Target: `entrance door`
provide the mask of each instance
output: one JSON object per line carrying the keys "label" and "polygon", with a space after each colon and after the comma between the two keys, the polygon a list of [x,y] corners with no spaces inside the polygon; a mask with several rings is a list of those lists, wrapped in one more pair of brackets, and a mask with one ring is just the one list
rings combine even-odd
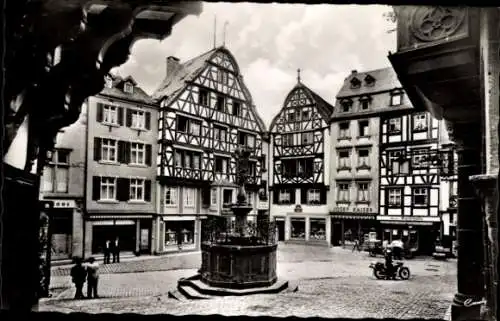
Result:
{"label": "entrance door", "polygon": [[113,241],[117,237],[119,237],[120,246],[120,250],[126,252],[132,252],[136,250],[136,225],[110,225],[108,226],[93,226],[92,241],[92,253],[100,253],[103,251],[103,247],[107,239],[108,240]]}
{"label": "entrance door", "polygon": [[334,246],[341,246],[342,236],[342,229],[341,222],[339,221],[332,221],[332,227],[333,225],[331,236],[331,244]]}
{"label": "entrance door", "polygon": [[285,239],[285,221],[279,220],[281,221],[276,221],[277,226],[278,230],[278,241],[284,241]]}

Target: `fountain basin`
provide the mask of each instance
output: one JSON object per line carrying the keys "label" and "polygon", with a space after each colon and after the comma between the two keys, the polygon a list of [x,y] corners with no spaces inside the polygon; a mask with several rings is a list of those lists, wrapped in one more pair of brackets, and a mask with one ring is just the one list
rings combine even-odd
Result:
{"label": "fountain basin", "polygon": [[200,271],[200,278],[202,282],[213,287],[233,289],[245,289],[270,286],[277,282],[277,275],[276,271],[277,263],[277,244],[261,244],[253,245],[214,243],[204,243],[201,245],[202,257],[202,265]]}

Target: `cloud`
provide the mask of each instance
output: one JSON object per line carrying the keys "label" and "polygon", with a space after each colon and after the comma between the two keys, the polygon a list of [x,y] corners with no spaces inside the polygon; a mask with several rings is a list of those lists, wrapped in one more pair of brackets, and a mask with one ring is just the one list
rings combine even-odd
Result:
{"label": "cloud", "polygon": [[352,69],[363,70],[375,69],[390,66],[387,56],[389,50],[395,50],[395,33],[386,33],[392,26],[383,18],[383,13],[390,10],[388,6],[368,5],[329,5],[230,3],[204,3],[203,12],[198,16],[189,16],[174,26],[171,36],[163,41],[145,40],[137,42],[132,49],[130,61],[118,69],[122,75],[132,74],[141,86],[150,94],[159,85],[165,74],[165,59],[169,56],[175,56],[185,61],[212,49],[214,39],[214,17],[217,16],[217,45],[222,44],[224,22],[228,22],[225,37],[226,46],[234,55],[244,76],[244,80],[251,93],[259,113],[268,125],[281,107],[286,96],[296,83],[297,67],[302,70],[302,82],[333,105],[335,101],[335,97],[343,82]]}

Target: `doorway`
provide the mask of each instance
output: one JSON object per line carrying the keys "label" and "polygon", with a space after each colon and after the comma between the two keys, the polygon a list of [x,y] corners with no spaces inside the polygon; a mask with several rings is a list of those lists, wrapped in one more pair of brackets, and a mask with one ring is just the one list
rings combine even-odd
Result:
{"label": "doorway", "polygon": [[331,242],[332,246],[341,246],[342,240],[342,226],[340,221],[332,221],[332,225]]}
{"label": "doorway", "polygon": [[278,232],[278,241],[284,241],[285,239],[285,221],[281,220],[277,221],[276,221]]}

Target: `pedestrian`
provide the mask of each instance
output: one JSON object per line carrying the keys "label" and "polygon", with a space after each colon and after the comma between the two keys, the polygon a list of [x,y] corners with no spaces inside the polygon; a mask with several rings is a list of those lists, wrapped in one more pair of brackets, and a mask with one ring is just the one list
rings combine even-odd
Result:
{"label": "pedestrian", "polygon": [[178,249],[181,250],[182,250],[182,245],[183,237],[181,229],[179,228],[177,231],[177,241]]}
{"label": "pedestrian", "polygon": [[359,240],[357,238],[354,240],[354,244],[353,246],[352,251],[353,253],[355,249],[356,250],[359,252],[360,251]]}
{"label": "pedestrian", "polygon": [[75,294],[74,299],[83,299],[84,297],[83,292],[82,290],[87,276],[87,272],[85,268],[82,264],[82,259],[78,257],[75,257],[74,260],[75,264],[72,268],[70,274],[72,278],[72,281],[75,285],[76,290]]}
{"label": "pedestrian", "polygon": [[120,248],[119,237],[116,237],[112,248],[113,252],[113,263],[119,263],[120,261]]}
{"label": "pedestrian", "polygon": [[110,262],[110,258],[112,249],[111,242],[110,240],[106,240],[104,248],[104,264],[109,264]]}
{"label": "pedestrian", "polygon": [[92,256],[88,259],[87,270],[87,298],[92,298],[92,296],[95,298],[99,298],[97,289],[98,285],[99,273],[99,265]]}

